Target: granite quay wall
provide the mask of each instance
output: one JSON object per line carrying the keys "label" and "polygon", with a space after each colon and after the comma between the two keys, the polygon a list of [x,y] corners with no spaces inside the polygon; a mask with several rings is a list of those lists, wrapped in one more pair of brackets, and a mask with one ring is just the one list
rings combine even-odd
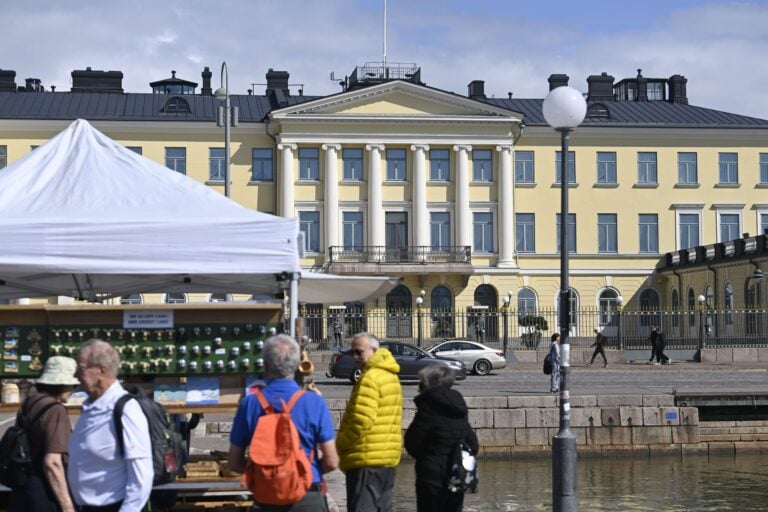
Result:
{"label": "granite quay wall", "polygon": [[[590,395],[571,397],[571,429],[577,437],[579,456],[612,457],[638,457],[684,455],[731,454],[753,452],[768,452],[768,421],[730,421],[700,422],[697,407],[677,407],[671,395]],[[559,429],[559,397],[554,395],[537,396],[466,397],[471,425],[475,428],[481,447],[480,457],[493,458],[550,456],[552,439]],[[327,399],[335,425],[338,429],[347,399]],[[232,422],[213,422],[205,427],[207,435],[228,435]],[[410,424],[416,409],[410,400],[405,400],[403,415],[403,430]]]}

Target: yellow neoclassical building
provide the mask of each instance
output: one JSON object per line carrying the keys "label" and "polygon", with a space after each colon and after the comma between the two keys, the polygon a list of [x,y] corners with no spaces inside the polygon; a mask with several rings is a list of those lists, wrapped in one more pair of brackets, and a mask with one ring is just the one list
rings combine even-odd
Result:
{"label": "yellow neoclassical building", "polygon": [[[542,79],[540,99],[486,97],[482,80],[471,80],[465,96],[425,84],[418,66],[370,63],[356,68],[342,83],[339,94],[312,97],[290,85],[288,72],[268,70],[265,91],[230,95],[238,121],[231,129],[231,198],[249,208],[297,219],[304,235],[303,265],[308,271],[402,277],[402,285],[372,306],[410,310],[420,295],[426,308],[499,308],[507,297],[519,313],[555,307],[559,286],[560,137],[542,118],[542,99],[550,89],[570,82],[564,74]],[[617,81],[606,72],[569,85],[584,91],[588,104],[587,119],[572,133],[568,160],[570,281],[575,308],[604,308],[623,300],[626,307],[668,307],[667,275],[655,271],[666,253],[763,233],[768,227],[768,121],[689,105],[687,80],[681,75],[648,79],[638,70],[637,76]],[[86,118],[110,137],[149,158],[223,192],[225,161],[223,130],[215,121],[221,101],[213,96],[209,68],[202,72],[202,85],[175,77],[151,83],[147,92],[124,92],[120,71],[74,70],[71,91],[50,91],[33,78],[17,85],[14,71],[0,70],[0,166],[11,163],[45,142],[76,118]],[[135,297],[128,300],[208,300],[208,296]],[[205,244],[203,233],[192,243]]]}

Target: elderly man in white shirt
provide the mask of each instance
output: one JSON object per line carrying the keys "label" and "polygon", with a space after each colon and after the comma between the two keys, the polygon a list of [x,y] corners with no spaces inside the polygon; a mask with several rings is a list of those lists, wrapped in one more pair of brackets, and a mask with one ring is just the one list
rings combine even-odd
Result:
{"label": "elderly man in white shirt", "polygon": [[92,338],[81,347],[77,357],[78,367],[77,376],[88,398],[83,405],[81,414],[69,442],[69,462],[67,474],[72,496],[79,507],[80,512],[140,512],[149,499],[154,475],[150,439],[147,420],[136,400],[129,400],[125,405],[123,416],[123,435],[125,455],[120,454],[116,436],[113,412],[117,399],[127,393],[117,379],[120,361],[117,351],[107,342]]}

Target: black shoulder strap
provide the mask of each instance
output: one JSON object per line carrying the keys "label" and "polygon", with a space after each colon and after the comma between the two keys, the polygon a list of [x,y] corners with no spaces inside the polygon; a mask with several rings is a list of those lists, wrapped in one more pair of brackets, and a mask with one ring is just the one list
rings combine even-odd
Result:
{"label": "black shoulder strap", "polygon": [[129,393],[120,397],[117,401],[114,408],[113,413],[114,423],[115,421],[116,439],[121,457],[125,455],[124,446],[122,417],[125,404],[132,399],[136,397]]}
{"label": "black shoulder strap", "polygon": [[[59,405],[64,406],[60,402],[55,401],[46,405],[28,422],[26,419],[26,412],[29,412],[23,408],[19,412],[17,418],[16,425],[26,429],[28,425],[35,424],[43,415],[43,414],[53,407]],[[33,404],[38,402],[42,400],[44,396],[39,399],[32,401],[28,407],[31,408]]]}

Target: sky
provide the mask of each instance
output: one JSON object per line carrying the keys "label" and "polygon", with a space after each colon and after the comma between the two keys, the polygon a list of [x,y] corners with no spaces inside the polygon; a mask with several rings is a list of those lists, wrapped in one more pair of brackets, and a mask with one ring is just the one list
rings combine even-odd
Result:
{"label": "sky", "polygon": [[[586,93],[586,76],[607,72],[618,80],[636,76],[639,67],[646,78],[666,78],[677,73],[686,76],[690,104],[768,119],[768,0],[735,1],[717,0],[645,0],[641,2],[599,0],[387,0],[387,62],[420,65],[422,80],[429,86],[466,95],[469,81],[484,80],[486,95],[498,97],[543,98],[548,91],[547,77],[556,72],[570,75],[570,85]],[[200,83],[203,66],[213,70],[213,89],[219,87],[221,63],[226,61],[231,92],[245,94],[249,88],[262,95],[267,69],[288,70],[291,84],[302,84],[306,95],[325,95],[342,90],[330,77],[342,78],[364,63],[382,61],[384,42],[384,0],[128,0],[37,0],[33,2],[6,0],[2,3],[4,24],[0,37],[0,68],[15,70],[17,85],[27,78],[40,78],[46,90],[69,91],[74,69],[122,70],[125,92],[150,92],[149,82],[168,78],[175,69],[178,77]]]}

